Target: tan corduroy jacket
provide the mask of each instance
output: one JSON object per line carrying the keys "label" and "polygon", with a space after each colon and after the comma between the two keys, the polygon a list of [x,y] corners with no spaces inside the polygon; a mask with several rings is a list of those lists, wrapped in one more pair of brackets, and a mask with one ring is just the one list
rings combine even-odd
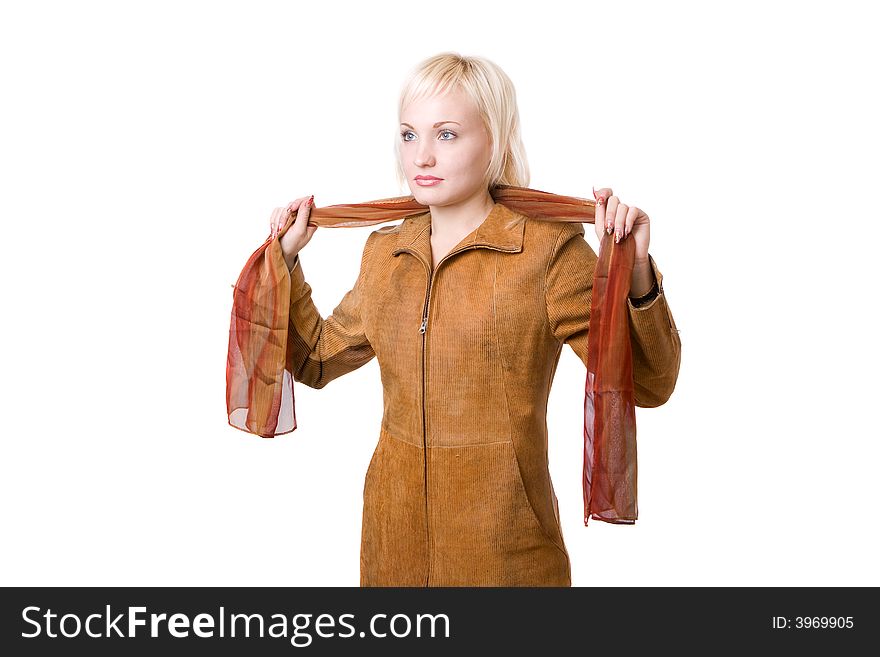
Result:
{"label": "tan corduroy jacket", "polygon": [[[366,473],[362,524],[361,586],[571,586],[570,560],[561,531],[557,501],[548,467],[546,404],[562,347],[567,342],[586,364],[591,293],[596,254],[584,238],[584,224],[531,220],[498,202],[483,223],[453,248],[432,272],[430,211],[373,231],[367,238],[357,282],[325,320],[317,311],[298,256],[292,268],[288,359],[296,380],[316,389],[378,357],[384,391],[384,412],[377,445]],[[661,274],[650,257],[661,294],[640,309],[629,303],[636,406],[655,407],[667,401],[677,381],[681,341],[663,291]]]}

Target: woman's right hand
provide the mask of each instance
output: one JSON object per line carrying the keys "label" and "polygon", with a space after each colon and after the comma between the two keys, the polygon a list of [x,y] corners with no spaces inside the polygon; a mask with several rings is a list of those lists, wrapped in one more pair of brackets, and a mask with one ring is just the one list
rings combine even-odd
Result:
{"label": "woman's right hand", "polygon": [[285,259],[289,264],[304,246],[309,242],[319,226],[307,226],[308,222],[313,196],[296,199],[286,206],[274,209],[270,218],[271,238],[274,239],[284,227],[290,214],[296,212],[296,217],[293,223],[281,237],[280,244]]}

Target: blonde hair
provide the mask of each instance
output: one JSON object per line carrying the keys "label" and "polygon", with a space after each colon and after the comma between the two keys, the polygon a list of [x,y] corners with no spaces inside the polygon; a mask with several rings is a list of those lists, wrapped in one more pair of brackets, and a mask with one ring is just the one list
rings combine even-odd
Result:
{"label": "blonde hair", "polygon": [[[398,115],[412,101],[461,89],[477,106],[492,143],[492,157],[483,178],[488,190],[499,184],[528,187],[530,175],[525,150],[521,137],[519,115],[514,84],[497,64],[483,57],[462,55],[456,52],[443,52],[425,59],[412,69],[402,86],[398,106]],[[395,129],[394,149],[396,158],[396,176],[401,189],[407,183],[401,161],[399,129]]]}

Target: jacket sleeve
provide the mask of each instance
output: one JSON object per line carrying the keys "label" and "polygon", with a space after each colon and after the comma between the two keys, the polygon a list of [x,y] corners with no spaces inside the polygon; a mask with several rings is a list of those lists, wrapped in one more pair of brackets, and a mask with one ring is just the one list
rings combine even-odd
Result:
{"label": "jacket sleeve", "polygon": [[322,388],[333,379],[359,368],[373,358],[375,354],[366,336],[363,312],[366,306],[365,285],[370,252],[375,232],[368,236],[362,257],[359,275],[353,288],[345,294],[330,316],[322,318],[312,299],[312,288],[305,280],[299,253],[290,271],[291,286],[287,352],[288,369],[293,373],[294,380],[314,388]]}
{"label": "jacket sleeve", "polygon": [[[569,344],[586,366],[588,350],[587,343],[594,273],[598,258],[591,246],[585,241],[583,225],[573,223],[574,228],[566,228],[560,234],[549,261],[545,285],[545,293],[549,323],[554,336],[561,342]],[[678,332],[662,286],[662,275],[650,253],[649,260],[658,283],[659,293],[653,300],[638,308],[628,299],[633,362],[634,396],[636,405],[640,407],[656,407],[666,402],[674,390],[680,366],[681,344]]]}

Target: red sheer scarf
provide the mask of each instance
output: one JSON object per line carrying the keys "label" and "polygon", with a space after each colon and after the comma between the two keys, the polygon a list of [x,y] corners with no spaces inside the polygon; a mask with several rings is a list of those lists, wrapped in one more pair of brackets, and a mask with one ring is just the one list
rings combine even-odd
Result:
{"label": "red sheer scarf", "polygon": [[[633,524],[637,517],[637,460],[632,355],[627,301],[635,253],[633,240],[627,239],[615,244],[612,236],[603,233],[594,279],[589,323],[584,425],[584,525],[590,518],[618,524]],[[267,438],[292,432],[297,428],[292,373],[285,368],[290,301],[290,276],[278,239],[269,238],[248,259],[234,287],[226,373],[228,422],[233,427]],[[495,201],[535,220],[595,223],[595,204],[593,200],[554,194],[524,187],[500,185],[489,191]],[[355,204],[339,204],[310,210],[309,225],[324,227],[356,227],[395,221],[430,210],[409,195]],[[288,230],[295,217],[290,214],[278,236]]]}

